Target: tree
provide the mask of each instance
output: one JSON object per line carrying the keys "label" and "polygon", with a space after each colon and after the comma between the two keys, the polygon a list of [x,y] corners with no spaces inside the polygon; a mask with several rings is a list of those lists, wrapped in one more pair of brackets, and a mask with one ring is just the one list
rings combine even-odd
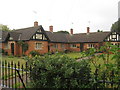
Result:
{"label": "tree", "polygon": [[111,31],[113,31],[120,32],[120,19],[117,21],[113,24],[112,23]]}
{"label": "tree", "polygon": [[0,24],[0,30],[6,31],[10,31],[9,27],[6,25]]}
{"label": "tree", "polygon": [[69,34],[69,32],[68,31],[64,31],[60,30],[62,31],[57,31],[57,33],[62,33]]}
{"label": "tree", "polygon": [[103,30],[97,30],[97,32],[103,32]]}

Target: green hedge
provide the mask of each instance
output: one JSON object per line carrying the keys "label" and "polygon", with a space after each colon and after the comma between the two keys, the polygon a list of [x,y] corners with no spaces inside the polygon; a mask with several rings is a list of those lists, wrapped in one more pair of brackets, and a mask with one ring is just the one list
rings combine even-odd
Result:
{"label": "green hedge", "polygon": [[90,75],[90,67],[88,63],[89,62],[83,61],[79,62],[75,62],[77,61],[73,59],[66,56],[61,55],[57,54],[53,56],[47,55],[43,57],[38,56],[30,59],[29,61],[32,66],[32,69],[30,74],[31,78],[31,81],[32,85],[31,85],[34,89],[35,87],[39,88],[88,88],[90,84],[89,80],[91,76]]}

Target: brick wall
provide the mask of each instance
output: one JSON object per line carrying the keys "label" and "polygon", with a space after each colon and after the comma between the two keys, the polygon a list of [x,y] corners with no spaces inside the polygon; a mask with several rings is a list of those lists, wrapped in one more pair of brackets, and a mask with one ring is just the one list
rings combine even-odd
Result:
{"label": "brick wall", "polygon": [[66,50],[67,46],[67,44],[61,43],[49,43],[50,48],[50,52],[62,51]]}
{"label": "brick wall", "polygon": [[[28,49],[25,53],[25,55],[30,55],[28,54],[32,51],[37,51],[41,54],[48,53],[48,42],[46,41],[27,41],[28,45],[29,45]],[[42,45],[43,46],[39,49],[34,48],[36,47],[36,43],[41,43]]]}
{"label": "brick wall", "polygon": [[94,48],[99,48],[100,46],[100,44],[98,43],[84,43],[84,50],[85,50],[89,49],[88,45],[91,44],[95,45],[94,46]]}
{"label": "brick wall", "polygon": [[71,45],[74,45],[72,44],[69,44],[68,48],[69,47],[68,49],[71,51],[74,51],[79,52],[80,50],[80,44],[78,43],[79,44],[73,44],[75,45],[77,46],[75,47],[71,47]]}

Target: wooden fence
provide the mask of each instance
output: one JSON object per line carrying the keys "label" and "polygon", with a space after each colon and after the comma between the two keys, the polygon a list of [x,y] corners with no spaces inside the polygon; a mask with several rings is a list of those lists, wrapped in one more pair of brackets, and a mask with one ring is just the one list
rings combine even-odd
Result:
{"label": "wooden fence", "polygon": [[[21,65],[20,62],[16,63],[12,62],[8,62],[4,61],[5,62],[0,62],[0,86],[2,86],[4,88],[26,88],[27,85],[30,80],[30,75],[31,65],[30,67],[26,61],[25,65]],[[93,88],[99,88],[99,87],[102,83],[102,88],[105,88],[107,85],[111,88],[120,88],[120,77],[119,79],[116,83],[116,81],[114,81],[114,78],[115,74],[114,76],[114,71],[112,71],[111,75],[111,79],[109,82],[106,78],[105,73],[103,73],[103,77],[104,76],[102,80],[100,80],[98,79],[99,73],[98,75],[98,70],[97,68],[94,74],[94,80],[92,79],[88,80],[93,83],[92,89]]]}

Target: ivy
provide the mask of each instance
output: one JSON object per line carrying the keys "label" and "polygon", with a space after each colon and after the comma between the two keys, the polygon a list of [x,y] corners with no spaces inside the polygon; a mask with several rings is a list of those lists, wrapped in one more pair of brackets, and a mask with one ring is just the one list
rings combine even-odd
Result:
{"label": "ivy", "polygon": [[22,48],[22,52],[23,54],[27,51],[29,46],[28,43],[27,43],[23,41],[19,41],[18,43]]}

